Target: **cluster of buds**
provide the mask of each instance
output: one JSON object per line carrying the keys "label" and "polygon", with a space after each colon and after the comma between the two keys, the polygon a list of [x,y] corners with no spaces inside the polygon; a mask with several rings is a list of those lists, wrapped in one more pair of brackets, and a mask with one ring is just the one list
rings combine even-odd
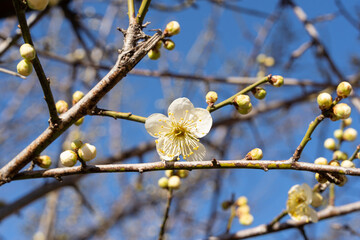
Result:
{"label": "cluster of buds", "polygon": [[257,74],[258,77],[261,78],[265,76],[266,69],[270,67],[273,67],[275,63],[275,59],[274,58],[270,56],[266,56],[265,54],[259,54],[256,59],[259,65],[259,70]]}
{"label": "cluster of buds", "polygon": [[181,170],[174,171],[176,170],[166,170],[165,173],[165,177],[160,178],[158,181],[158,186],[164,189],[179,189],[181,185],[181,178],[185,178],[189,175],[189,171],[187,170],[181,169]]}
{"label": "cluster of buds", "polygon": [[[68,111],[69,107],[69,104],[64,100],[60,100],[56,102],[56,109],[59,114],[62,114]],[[84,97],[84,93],[80,91],[77,91],[73,93],[72,98],[72,104],[74,105],[78,102]],[[83,123],[84,119],[84,117],[83,117],[79,119],[75,122],[75,125],[79,126],[80,125]]]}
{"label": "cluster of buds", "polygon": [[208,106],[212,107],[214,105],[218,98],[218,94],[214,91],[209,91],[206,95],[205,100],[206,98],[206,104],[207,102]]}
{"label": "cluster of buds", "polygon": [[45,168],[46,169],[50,167],[52,163],[52,161],[50,157],[46,155],[43,155],[36,157],[33,162],[37,165],[42,168]]}
{"label": "cluster of buds", "polygon": [[[154,48],[149,51],[148,54],[149,59],[154,60],[156,60],[160,58],[161,54],[160,50],[162,46],[167,50],[173,50],[175,47],[175,42],[169,39],[163,39],[159,41],[158,41]],[[170,37],[179,33],[180,31],[180,26],[178,22],[176,21],[172,21],[168,23],[164,31],[164,36],[166,37]]]}
{"label": "cluster of buds", "polygon": [[249,151],[245,157],[246,160],[261,160],[263,156],[262,150],[259,148],[254,148],[256,149],[252,149],[250,152]]}
{"label": "cluster of buds", "polygon": [[237,110],[240,114],[248,114],[252,110],[252,106],[249,95],[241,94],[240,95],[236,95],[233,101],[234,104]]}
{"label": "cluster of buds", "polygon": [[239,219],[240,224],[244,225],[248,225],[252,224],[254,218],[253,217],[250,213],[250,207],[249,207],[247,198],[244,196],[240,196],[234,203],[234,200],[228,201],[224,201],[222,204],[222,208],[225,210],[229,209],[231,206],[231,211],[235,211],[232,214],[236,215]]}
{"label": "cluster of buds", "polygon": [[34,10],[38,10],[40,11],[44,10],[47,6],[49,2],[49,0],[27,0],[27,3],[30,8]]}
{"label": "cluster of buds", "polygon": [[67,150],[65,151],[60,154],[60,160],[63,166],[70,167],[74,166],[77,162],[77,161],[81,159],[81,160],[86,162],[91,160],[95,158],[96,156],[96,147],[88,143],[83,144],[81,140],[76,140],[71,143],[71,146],[72,150]]}
{"label": "cluster of buds", "polygon": [[20,61],[17,66],[17,72],[22,75],[24,76],[28,76],[32,73],[33,69],[33,65],[31,61],[36,57],[36,53],[34,47],[30,44],[26,43],[22,45],[19,50],[20,52],[21,57],[22,55],[23,60]]}

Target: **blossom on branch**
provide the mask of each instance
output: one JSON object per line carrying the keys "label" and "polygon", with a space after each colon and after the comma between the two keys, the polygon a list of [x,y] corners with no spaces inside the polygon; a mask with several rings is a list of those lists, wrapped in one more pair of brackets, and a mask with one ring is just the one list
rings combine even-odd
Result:
{"label": "blossom on branch", "polygon": [[309,206],[312,202],[312,197],[313,195],[312,190],[307,184],[303,184],[301,185],[296,185],[292,187],[291,188],[288,193],[287,208],[288,213],[292,219],[296,221],[300,221],[304,219],[308,222],[310,221],[314,222],[318,222],[318,217],[316,211]]}
{"label": "blossom on branch", "polygon": [[149,134],[157,139],[156,144],[157,151],[161,159],[169,161],[175,158],[178,160],[180,155],[185,159],[189,161],[200,161],[204,158],[206,150],[204,146],[200,143],[198,139],[205,136],[210,131],[212,124],[212,118],[209,112],[205,109],[199,108],[195,108],[188,98],[178,98],[171,103],[168,109],[168,117],[162,114],[156,113],[149,116],[145,123],[145,127]]}

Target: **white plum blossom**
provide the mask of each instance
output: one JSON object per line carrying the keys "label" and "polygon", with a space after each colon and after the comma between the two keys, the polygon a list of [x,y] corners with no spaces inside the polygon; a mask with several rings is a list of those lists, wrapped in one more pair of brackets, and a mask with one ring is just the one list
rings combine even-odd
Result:
{"label": "white plum blossom", "polygon": [[298,221],[304,220],[308,222],[310,221],[314,222],[318,222],[318,217],[316,211],[309,206],[312,202],[313,192],[311,188],[306,184],[305,183],[301,185],[295,185],[290,189],[288,193],[287,208],[288,213],[293,220]]}
{"label": "white plum blossom", "polygon": [[188,98],[178,98],[171,103],[168,109],[168,117],[162,114],[156,113],[149,116],[145,123],[145,127],[149,134],[157,139],[156,144],[157,151],[161,159],[168,161],[176,159],[179,160],[180,154],[185,159],[189,161],[200,161],[204,158],[206,151],[204,146],[199,142],[199,138],[203,137],[210,131],[212,124],[212,118],[210,114],[206,109],[200,108],[195,108]]}

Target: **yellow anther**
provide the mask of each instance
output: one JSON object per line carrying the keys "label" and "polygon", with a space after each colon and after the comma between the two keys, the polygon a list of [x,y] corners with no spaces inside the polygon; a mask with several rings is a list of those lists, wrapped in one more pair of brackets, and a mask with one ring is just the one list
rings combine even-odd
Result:
{"label": "yellow anther", "polygon": [[158,140],[155,140],[156,143],[158,143]]}
{"label": "yellow anther", "polygon": [[178,158],[177,156],[177,160],[180,160],[179,156]]}

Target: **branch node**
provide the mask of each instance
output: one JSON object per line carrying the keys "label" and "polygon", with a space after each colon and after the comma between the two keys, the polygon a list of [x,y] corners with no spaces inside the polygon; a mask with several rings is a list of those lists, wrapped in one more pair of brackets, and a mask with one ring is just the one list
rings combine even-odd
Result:
{"label": "branch node", "polygon": [[213,157],[212,162],[213,166],[216,167],[220,167],[221,166],[218,160],[214,158]]}
{"label": "branch node", "polygon": [[57,181],[62,182],[63,182],[62,177],[60,176],[55,175],[54,177]]}

